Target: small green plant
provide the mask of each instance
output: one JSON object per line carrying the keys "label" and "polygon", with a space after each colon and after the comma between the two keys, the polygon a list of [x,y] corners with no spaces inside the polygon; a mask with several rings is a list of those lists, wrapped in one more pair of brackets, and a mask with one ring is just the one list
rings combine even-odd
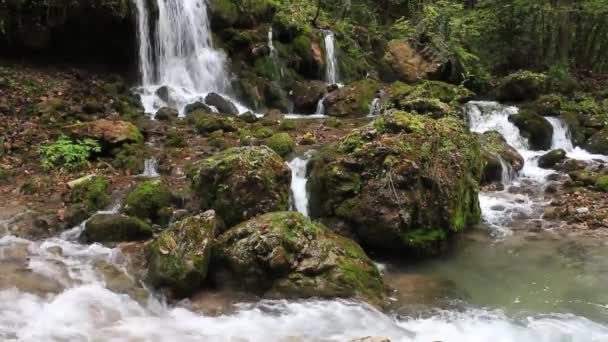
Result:
{"label": "small green plant", "polygon": [[42,167],[47,170],[58,169],[75,170],[84,168],[87,164],[89,159],[93,153],[97,153],[101,152],[101,147],[97,141],[92,139],[74,140],[62,135],[53,143],[45,145],[40,148],[40,153],[42,157]]}

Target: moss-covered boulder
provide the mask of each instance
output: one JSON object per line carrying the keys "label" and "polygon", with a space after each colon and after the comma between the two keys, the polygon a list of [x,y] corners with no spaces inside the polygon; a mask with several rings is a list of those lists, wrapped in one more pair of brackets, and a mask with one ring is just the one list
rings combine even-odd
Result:
{"label": "moss-covered boulder", "polygon": [[608,175],[603,175],[605,176],[601,176],[596,179],[595,184],[596,189],[603,192],[608,192]]}
{"label": "moss-covered boulder", "polygon": [[238,130],[236,123],[236,117],[218,114],[202,114],[197,111],[193,113],[190,120],[194,121],[195,128],[200,134],[207,135],[216,131],[230,132],[234,132]]}
{"label": "moss-covered boulder", "polygon": [[563,103],[563,99],[561,96],[553,94],[540,96],[531,106],[534,111],[541,115],[546,116],[558,116],[561,114]]}
{"label": "moss-covered boulder", "polygon": [[422,79],[436,78],[440,76],[444,62],[434,54],[430,47],[426,48],[425,51],[420,51],[414,47],[406,39],[391,40],[386,46],[386,50],[381,62],[384,67],[383,69],[382,78],[387,81],[393,81],[398,80],[408,82],[415,82]]}
{"label": "moss-covered boulder", "polygon": [[375,265],[366,255],[359,245],[349,239],[332,234],[328,228],[320,224],[312,222],[301,214],[294,212],[277,212],[263,215],[240,224],[218,238],[213,261],[213,268],[224,284],[270,296],[305,297],[357,297],[377,304],[383,296],[383,281]]}
{"label": "moss-covered boulder", "polygon": [[192,183],[192,191],[202,209],[214,209],[229,227],[250,218],[267,212],[284,210],[288,209],[288,203],[290,180],[290,171],[280,156],[266,145],[258,147],[243,147],[231,148],[195,163],[187,175]]}
{"label": "moss-covered boulder", "polygon": [[[496,131],[488,131],[481,135],[480,138],[483,162],[482,183],[488,183],[501,181],[505,173],[510,172],[518,172],[524,167],[524,158],[518,153],[516,149],[509,145],[501,134]],[[510,168],[510,170],[504,170],[505,167]]]}
{"label": "moss-covered boulder", "polygon": [[70,196],[71,203],[82,203],[88,212],[94,212],[105,208],[111,204],[110,191],[110,184],[107,178],[100,176],[93,176],[84,181],[79,183],[73,187]]}
{"label": "moss-covered boulder", "polygon": [[146,247],[147,269],[146,281],[156,288],[168,288],[174,291],[176,295],[181,296],[187,295],[202,285],[207,275],[211,254],[213,240],[221,225],[221,221],[216,216],[214,211],[208,211],[203,214],[187,218],[173,224],[156,238]]}
{"label": "moss-covered boulder", "polygon": [[137,217],[144,220],[148,220],[154,223],[166,224],[170,218],[170,214],[167,213],[167,208],[171,207],[173,196],[169,188],[161,180],[154,180],[139,184],[127,197],[124,202],[123,212],[129,215]]}
{"label": "moss-covered boulder", "polygon": [[381,84],[373,80],[361,80],[333,91],[326,96],[324,103],[326,114],[330,116],[341,117],[360,117],[368,115],[371,102],[376,96],[377,91],[381,88]]}
{"label": "moss-covered boulder", "polygon": [[283,158],[293,151],[295,147],[295,143],[289,134],[285,133],[277,133],[270,137],[266,143],[266,145],[272,149]]}
{"label": "moss-covered boulder", "polygon": [[463,103],[473,98],[474,93],[463,87],[454,85],[439,81],[422,81],[415,85],[410,85],[398,81],[391,84],[386,93],[386,102],[396,109],[414,112],[419,114],[430,115],[435,118],[439,118],[455,112],[454,108],[458,108]]}
{"label": "moss-covered boulder", "polygon": [[235,115],[239,114],[239,111],[235,104],[230,101],[230,100],[226,98],[221,95],[212,92],[208,94],[205,98],[205,102],[207,105],[215,107],[219,112],[219,113]]}
{"label": "moss-covered boulder", "polygon": [[552,147],[553,127],[545,118],[538,114],[531,111],[523,110],[518,113],[509,116],[509,121],[519,128],[520,132],[523,137],[527,138],[530,149],[535,150],[548,150]]}
{"label": "moss-covered boulder", "polygon": [[143,135],[135,125],[126,121],[101,119],[94,121],[80,123],[64,127],[65,131],[70,133],[70,135],[80,138],[89,138],[97,140],[107,145],[114,146],[118,144],[129,143],[141,143],[144,139]]}
{"label": "moss-covered boulder", "polygon": [[85,228],[80,237],[81,241],[88,243],[98,242],[103,243],[144,240],[152,237],[153,232],[150,226],[137,218],[119,214],[99,214],[94,216],[85,224]]}
{"label": "moss-covered boulder", "polygon": [[557,164],[561,162],[567,158],[567,154],[565,150],[561,149],[557,149],[549,152],[541,156],[538,161],[538,165],[542,168],[549,169],[554,168]]}
{"label": "moss-covered boulder", "polygon": [[497,90],[497,98],[501,101],[511,101],[515,102],[535,100],[539,96],[547,89],[547,77],[545,74],[528,71],[518,71],[507,76],[500,81]]}
{"label": "moss-covered boulder", "polygon": [[586,147],[590,152],[600,154],[608,155],[608,127],[595,133],[589,140],[586,145]]}
{"label": "moss-covered boulder", "polygon": [[476,223],[481,216],[477,194],[482,162],[479,142],[476,135],[470,133],[459,119],[450,117],[437,120],[400,111],[390,111],[367,126],[354,130],[339,142],[326,146],[312,161],[312,171],[309,183],[311,196],[311,212],[314,217],[342,220],[364,245],[387,252],[391,250],[398,253],[424,255],[435,254],[441,251],[450,235],[462,231],[466,226]]}

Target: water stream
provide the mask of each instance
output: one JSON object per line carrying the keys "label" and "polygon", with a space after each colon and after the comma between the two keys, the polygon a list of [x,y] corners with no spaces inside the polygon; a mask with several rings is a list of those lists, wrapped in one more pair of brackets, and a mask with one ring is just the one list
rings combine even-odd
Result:
{"label": "water stream", "polygon": [[[542,190],[546,180],[535,162],[540,152],[528,151],[526,142],[507,118],[518,109],[488,102],[466,105],[471,129],[478,132],[496,128],[526,158],[526,165],[519,175],[508,175],[511,188],[524,188],[529,191],[504,191],[482,192],[480,199],[485,223],[465,234],[452,253],[445,257],[414,265],[388,264],[384,272],[388,283],[401,293],[411,288],[411,283],[404,280],[413,274],[447,281],[458,295],[448,296],[449,306],[429,304],[412,307],[396,299],[392,311],[384,312],[360,302],[348,300],[264,300],[253,303],[236,304],[232,310],[218,316],[207,315],[192,309],[188,302],[168,305],[150,296],[143,298],[116,288],[100,269],[98,263],[108,263],[125,273],[124,255],[119,250],[95,244],[87,246],[76,241],[84,223],[59,236],[39,241],[32,241],[4,235],[0,240],[0,341],[235,341],[345,341],[371,335],[388,337],[393,341],[542,342],[608,342],[608,292],[604,291],[608,278],[608,244],[598,240],[535,238],[517,232],[520,224],[539,219],[538,210],[543,204]],[[293,205],[296,210],[307,213],[306,168],[309,154],[291,160]],[[575,148],[567,148],[568,134],[559,121],[550,120],[556,129],[554,145],[578,155]],[[499,239],[489,236],[488,232],[501,232]],[[117,206],[107,212],[117,212]]]}
{"label": "water stream", "polygon": [[307,167],[311,157],[311,153],[307,153],[302,156],[296,157],[289,162],[287,164],[291,170],[292,174],[290,197],[290,205],[291,209],[299,212],[308,217],[308,200],[309,198],[306,187],[307,183]]}
{"label": "water stream", "polygon": [[337,55],[335,45],[335,34],[330,30],[326,30],[322,33],[324,34],[324,39],[326,58],[326,82],[329,84],[339,84],[339,76]]}

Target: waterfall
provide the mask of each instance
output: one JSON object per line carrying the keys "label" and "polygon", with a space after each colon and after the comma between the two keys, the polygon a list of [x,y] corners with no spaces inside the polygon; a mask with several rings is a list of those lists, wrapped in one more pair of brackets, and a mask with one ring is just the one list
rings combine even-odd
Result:
{"label": "waterfall", "polygon": [[325,113],[324,101],[325,101],[327,94],[323,96],[317,103],[315,114],[322,115],[326,114]]}
{"label": "waterfall", "polygon": [[149,158],[151,159],[146,159],[144,163],[144,172],[139,176],[143,177],[150,178],[158,177],[160,176],[157,170],[158,166],[158,161],[153,158]]}
{"label": "waterfall", "polygon": [[[201,101],[207,93],[212,92],[226,95],[230,90],[228,73],[226,69],[227,58],[223,51],[213,48],[208,9],[208,0],[154,0],[158,8],[158,18],[155,24],[154,34],[150,32],[151,17],[145,0],[134,0],[136,5],[140,71],[141,75],[141,87],[139,91],[145,111],[152,114],[164,106],[176,108],[182,113],[185,106],[196,101]],[[167,87],[164,96],[157,93],[162,86]],[[239,111],[243,112],[246,108],[239,106]]]}
{"label": "waterfall", "polygon": [[329,30],[324,30],[324,40],[326,56],[326,82],[329,84],[339,84],[339,77],[337,57],[336,53],[335,44],[335,34]]}
{"label": "waterfall", "polygon": [[370,107],[368,116],[371,117],[377,116],[380,114],[381,110],[381,105],[380,98],[376,98],[378,97],[374,98],[370,104],[369,109]]}
{"label": "waterfall", "polygon": [[291,209],[299,212],[308,217],[308,195],[306,187],[307,183],[307,167],[310,160],[310,154],[305,154],[304,156],[295,158],[289,162],[287,164],[292,173],[290,197],[290,205]]}
{"label": "waterfall", "polygon": [[504,160],[500,155],[498,155],[498,159],[501,165],[502,172],[501,177],[501,181],[503,185],[508,185],[515,179],[516,175],[511,165]]}

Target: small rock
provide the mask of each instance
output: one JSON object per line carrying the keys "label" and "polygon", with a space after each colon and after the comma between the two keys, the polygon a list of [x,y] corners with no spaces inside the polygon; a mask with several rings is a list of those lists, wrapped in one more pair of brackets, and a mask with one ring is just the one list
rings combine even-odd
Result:
{"label": "small rock", "polygon": [[222,96],[216,93],[209,93],[205,99],[205,103],[210,106],[214,106],[220,113],[236,115],[239,114],[238,108],[229,100]]}
{"label": "small rock", "polygon": [[590,212],[589,208],[585,207],[580,207],[582,208],[577,208],[576,211],[578,214],[586,214]]}
{"label": "small rock", "polygon": [[161,121],[169,121],[178,117],[179,115],[178,111],[174,109],[167,107],[162,107],[157,111],[155,115],[155,119]]}

